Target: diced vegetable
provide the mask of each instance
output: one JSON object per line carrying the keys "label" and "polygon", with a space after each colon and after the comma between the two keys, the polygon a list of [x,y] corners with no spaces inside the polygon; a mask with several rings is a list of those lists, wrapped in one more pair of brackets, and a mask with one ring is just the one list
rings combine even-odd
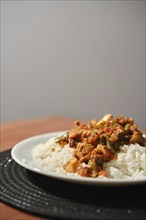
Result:
{"label": "diced vegetable", "polygon": [[[127,118],[121,115],[117,118],[115,118],[110,114],[106,114],[102,119],[98,121],[95,119],[86,124],[82,124],[78,121],[74,121],[75,127],[69,131],[64,135],[56,140],[61,146],[63,146],[68,143],[70,147],[74,148],[74,158],[69,161],[64,167],[67,172],[76,172],[82,176],[94,177],[101,176],[107,176],[107,172],[103,170],[103,163],[117,158],[117,154],[119,151],[121,146],[125,144],[127,145],[131,144],[136,143],[140,144],[142,146],[146,146],[146,138],[143,137],[142,132],[138,130],[137,126],[132,118]],[[81,166],[84,162],[85,166]]]}

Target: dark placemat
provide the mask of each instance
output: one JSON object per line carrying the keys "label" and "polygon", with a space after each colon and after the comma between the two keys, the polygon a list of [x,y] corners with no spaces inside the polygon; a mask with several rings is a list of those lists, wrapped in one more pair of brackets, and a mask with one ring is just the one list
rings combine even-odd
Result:
{"label": "dark placemat", "polygon": [[145,203],[144,197],[145,199],[146,188],[145,184],[125,187],[89,186],[64,182],[53,179],[27,170],[16,163],[11,157],[11,150],[0,153],[0,174],[1,178],[0,185],[0,197],[1,201],[16,208],[28,213],[42,217],[60,219],[58,218],[67,219],[82,219],[111,220],[143,220],[146,218]]}

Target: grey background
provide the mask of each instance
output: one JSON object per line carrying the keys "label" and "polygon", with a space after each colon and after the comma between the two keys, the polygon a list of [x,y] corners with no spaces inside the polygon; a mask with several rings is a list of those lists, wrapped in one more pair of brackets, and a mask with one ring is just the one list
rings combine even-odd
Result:
{"label": "grey background", "polygon": [[1,92],[1,117],[2,121],[10,121],[31,118],[44,117],[54,115],[58,115],[70,117],[75,119],[88,120],[95,118],[100,118],[106,113],[112,113],[116,116],[122,114],[128,117],[134,117],[136,122],[141,128],[145,128],[145,1],[49,1],[1,1],[1,83],[2,87]]}

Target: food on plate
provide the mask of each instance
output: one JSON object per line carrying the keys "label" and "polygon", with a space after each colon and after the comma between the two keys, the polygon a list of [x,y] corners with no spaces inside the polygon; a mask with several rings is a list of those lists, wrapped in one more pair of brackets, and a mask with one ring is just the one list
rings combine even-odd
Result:
{"label": "food on plate", "polygon": [[146,177],[145,162],[146,143],[146,139],[138,128],[133,119],[122,116],[115,118],[111,114],[107,114],[100,120],[95,119],[85,124],[80,123],[80,121],[75,121],[73,128],[62,135],[62,136],[50,138],[47,143],[36,146],[33,150],[33,156],[38,165],[49,171],[54,171],[58,173],[62,173],[67,175],[71,175],[95,178],[133,178],[133,179]]}

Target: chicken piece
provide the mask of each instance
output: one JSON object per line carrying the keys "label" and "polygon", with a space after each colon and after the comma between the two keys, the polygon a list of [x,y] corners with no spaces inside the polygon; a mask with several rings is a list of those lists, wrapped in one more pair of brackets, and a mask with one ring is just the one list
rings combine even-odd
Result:
{"label": "chicken piece", "polygon": [[74,155],[80,160],[84,157],[91,152],[92,152],[92,151],[94,148],[94,146],[90,144],[86,143],[78,143],[77,148],[75,150]]}
{"label": "chicken piece", "polygon": [[110,142],[113,143],[119,140],[118,135],[117,134],[113,132],[110,138],[109,139]]}
{"label": "chicken piece", "polygon": [[80,176],[87,177],[91,177],[92,173],[92,168],[85,166],[86,167],[80,166],[79,166],[77,170],[77,172]]}
{"label": "chicken piece", "polygon": [[78,142],[82,142],[84,139],[85,138],[89,136],[90,132],[90,130],[89,130],[84,126],[86,125],[82,125],[78,126],[69,131],[69,134],[68,139],[70,147],[76,147],[76,146]]}
{"label": "chicken piece", "polygon": [[94,145],[92,146],[96,147],[99,141],[99,137],[98,133],[94,132],[92,132],[88,139],[88,143]]}
{"label": "chicken piece", "polygon": [[70,172],[68,173],[72,172],[76,172],[78,166],[78,162],[77,158],[74,158],[72,159],[67,163],[64,165],[64,170],[65,168],[66,172]]}
{"label": "chicken piece", "polygon": [[79,159],[79,163],[84,163],[82,162],[87,163],[89,161],[91,154],[91,152],[88,153],[88,154],[84,156]]}
{"label": "chicken piece", "polygon": [[67,144],[68,144],[68,132],[63,135],[59,137],[57,137],[55,142],[59,144],[59,145],[63,147]]}
{"label": "chicken piece", "polygon": [[77,172],[80,176],[89,177],[93,177],[93,178],[97,177],[99,172],[100,172],[101,168],[99,166],[99,169],[96,169],[96,170],[89,166],[79,166],[77,170]]}
{"label": "chicken piece", "polygon": [[102,169],[101,168],[103,161],[103,152],[99,150],[97,148],[93,150],[91,154],[90,158],[88,162],[88,164],[94,171],[98,172]]}
{"label": "chicken piece", "polygon": [[142,137],[141,133],[140,133],[136,131],[135,133],[134,131],[134,133],[130,139],[130,143],[134,144],[137,143],[141,143],[143,141],[143,137]]}
{"label": "chicken piece", "polygon": [[107,114],[101,119],[106,122],[111,120],[113,118],[112,114]]}
{"label": "chicken piece", "polygon": [[98,145],[96,149],[97,155],[96,157],[98,158],[100,153],[102,156],[102,162],[106,162],[111,160],[115,158],[115,153],[113,148],[110,149],[110,151],[106,145],[100,145],[102,144]]}

